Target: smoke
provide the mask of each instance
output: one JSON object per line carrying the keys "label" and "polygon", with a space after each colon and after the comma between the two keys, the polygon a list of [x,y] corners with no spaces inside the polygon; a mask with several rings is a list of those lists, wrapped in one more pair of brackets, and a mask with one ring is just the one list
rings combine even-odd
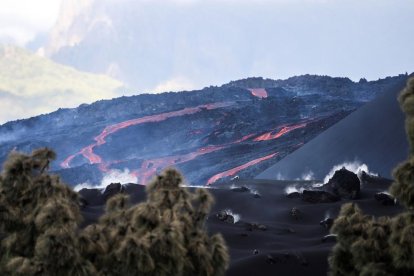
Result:
{"label": "smoke", "polygon": [[98,185],[94,185],[87,182],[78,184],[74,188],[75,191],[78,191],[84,188],[91,189],[105,189],[109,184],[114,183],[128,184],[129,183],[136,183],[138,182],[138,178],[130,172],[130,170],[126,168],[123,171],[119,170],[112,170],[104,175],[102,180],[100,184]]}
{"label": "smoke", "polygon": [[295,192],[302,193],[304,189],[303,187],[299,187],[298,189],[297,184],[293,184],[293,185],[288,186],[285,188],[285,192],[286,194],[290,194]]}
{"label": "smoke", "polygon": [[138,179],[136,175],[131,174],[129,169],[125,168],[123,171],[119,170],[111,170],[109,173],[105,174],[101,182],[101,187],[105,187],[110,184],[113,183],[119,183],[123,184],[132,183],[138,183]]}
{"label": "smoke", "polygon": [[284,176],[279,172],[278,172],[276,176],[276,180],[286,180]]}
{"label": "smoke", "polygon": [[324,220],[327,220],[328,218],[332,218],[331,211],[329,210],[328,209],[325,213]]}
{"label": "smoke", "polygon": [[355,162],[345,162],[341,164],[335,165],[331,170],[325,177],[324,179],[324,183],[327,183],[333,176],[335,172],[336,171],[341,169],[344,167],[348,170],[353,172],[358,175],[359,178],[363,170],[364,171],[371,175],[379,175],[375,173],[370,171],[369,170],[368,165],[365,164],[358,161],[353,161]]}
{"label": "smoke", "polygon": [[73,189],[74,189],[74,191],[78,192],[83,189],[90,189],[101,188],[97,186],[95,186],[87,182],[83,183],[81,183],[76,185]]}
{"label": "smoke", "polygon": [[314,174],[312,171],[309,171],[309,172],[302,174],[301,178],[297,178],[296,180],[300,180],[307,181],[313,180],[315,179]]}

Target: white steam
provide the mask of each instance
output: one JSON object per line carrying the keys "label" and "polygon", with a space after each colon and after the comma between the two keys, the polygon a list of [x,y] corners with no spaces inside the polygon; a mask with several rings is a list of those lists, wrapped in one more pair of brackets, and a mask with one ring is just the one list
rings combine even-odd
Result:
{"label": "white steam", "polygon": [[240,222],[241,217],[240,215],[235,213],[231,210],[230,209],[226,209],[225,211],[227,215],[231,215],[234,219],[234,224],[238,222],[239,220]]}
{"label": "white steam", "polygon": [[284,176],[279,172],[278,172],[276,176],[276,180],[286,180]]}
{"label": "white steam", "polygon": [[132,183],[136,183],[138,182],[138,178],[132,174],[130,173],[129,169],[124,169],[123,171],[119,170],[111,170],[109,173],[105,174],[103,178],[100,186],[102,187],[106,187],[108,185],[112,183],[119,183],[123,184]]}
{"label": "white steam", "polygon": [[370,172],[368,166],[365,164],[358,161],[353,161],[355,162],[345,162],[341,164],[335,165],[331,170],[325,177],[324,179],[324,183],[328,183],[329,179],[331,179],[336,171],[341,169],[344,167],[349,171],[351,171],[358,175],[359,178],[363,170],[364,171],[371,175],[376,175],[377,177],[377,174],[373,172]]}
{"label": "white steam", "polygon": [[305,188],[301,187],[298,188],[296,184],[288,186],[285,189],[285,193],[288,194],[294,193],[295,192],[302,193],[304,189]]}
{"label": "white steam", "polygon": [[91,189],[105,189],[109,184],[114,183],[119,183],[123,184],[132,183],[136,183],[138,182],[138,178],[132,174],[130,173],[129,169],[124,169],[123,171],[119,170],[112,170],[104,175],[102,180],[100,184],[98,185],[93,185],[88,182],[79,184],[74,187],[74,191],[78,191],[84,188]]}
{"label": "white steam", "polygon": [[78,192],[83,189],[85,188],[86,189],[93,189],[98,188],[98,187],[91,184],[87,182],[78,184],[74,187],[74,191]]}
{"label": "white steam", "polygon": [[324,218],[325,220],[329,218],[332,218],[330,210],[327,210],[325,213],[325,217]]}
{"label": "white steam", "polygon": [[313,180],[315,179],[314,175],[315,174],[311,171],[308,172],[303,174],[302,175],[301,177],[296,179],[296,180],[300,180],[307,181]]}

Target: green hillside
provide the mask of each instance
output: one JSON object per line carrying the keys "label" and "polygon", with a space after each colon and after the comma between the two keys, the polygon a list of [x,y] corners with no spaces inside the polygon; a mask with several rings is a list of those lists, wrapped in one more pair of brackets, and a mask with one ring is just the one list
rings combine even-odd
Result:
{"label": "green hillside", "polygon": [[115,97],[120,95],[123,84],[118,81],[105,76],[82,72],[67,66],[61,65],[23,49],[13,46],[8,46],[0,45],[0,124],[7,121],[31,116],[49,112],[61,107],[74,107],[83,103],[89,103],[101,99],[106,99]]}

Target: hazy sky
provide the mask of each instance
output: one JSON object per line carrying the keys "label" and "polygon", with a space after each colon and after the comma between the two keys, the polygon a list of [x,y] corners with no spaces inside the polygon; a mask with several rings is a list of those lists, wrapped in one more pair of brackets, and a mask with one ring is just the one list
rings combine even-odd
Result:
{"label": "hazy sky", "polygon": [[9,42],[14,42],[22,45],[32,39],[36,34],[36,33],[48,31],[53,25],[57,18],[61,1],[59,0],[0,0],[0,37],[3,41],[9,39]]}
{"label": "hazy sky", "polygon": [[[414,0],[161,0],[135,0],[143,5],[143,10],[152,14],[152,10],[160,9],[160,3],[170,10],[168,21],[152,22],[154,26],[165,24],[162,28],[165,33],[169,32],[169,24],[175,17],[178,22],[188,8],[194,13],[195,26],[199,31],[186,27],[188,34],[184,43],[191,46],[193,41],[203,39],[203,32],[206,32],[206,42],[214,45],[215,41],[233,46],[228,56],[238,61],[230,60],[229,63],[246,64],[246,71],[241,68],[237,72],[229,65],[229,72],[220,71],[221,78],[213,79],[209,78],[205,81],[189,79],[185,71],[177,73],[169,79],[159,83],[157,90],[176,86],[184,88],[190,85],[196,87],[206,85],[208,81],[214,84],[233,79],[251,76],[261,76],[275,78],[284,78],[294,75],[309,73],[351,77],[353,80],[363,77],[374,79],[407,71],[413,71],[414,51],[414,25],[412,20],[414,12]],[[13,39],[22,46],[40,32],[44,32],[51,28],[56,20],[61,0],[0,0],[0,39],[4,41]],[[211,28],[217,28],[222,22],[223,26],[216,31],[216,37],[212,37]],[[207,65],[194,62],[194,68]],[[153,36],[150,28],[145,35],[149,37]],[[248,42],[243,41],[242,36],[247,37]],[[209,44],[208,51],[215,49]]]}
{"label": "hazy sky", "polygon": [[[136,14],[132,25],[125,24],[127,31],[133,28],[135,40],[130,53],[124,53],[142,65],[142,71],[134,73],[142,87],[133,87],[133,92],[158,92],[196,89],[211,85],[218,85],[246,77],[259,76],[267,78],[282,79],[301,74],[312,74],[348,77],[355,81],[362,77],[372,80],[402,73],[414,71],[414,0],[94,0],[117,7],[123,4],[134,5]],[[76,5],[85,0],[0,0],[0,41],[24,46],[38,34],[48,32],[55,24],[62,1],[70,1]],[[0,120],[22,118],[28,116],[24,111],[12,118],[5,115]],[[42,112],[54,111],[50,106],[43,106]]]}

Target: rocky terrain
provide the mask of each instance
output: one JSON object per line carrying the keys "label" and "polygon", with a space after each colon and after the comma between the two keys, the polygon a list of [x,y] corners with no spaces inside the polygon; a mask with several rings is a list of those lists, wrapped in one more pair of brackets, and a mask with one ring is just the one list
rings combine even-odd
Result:
{"label": "rocky terrain", "polygon": [[[215,203],[207,221],[208,228],[211,233],[221,233],[224,237],[228,246],[231,257],[231,263],[226,275],[327,275],[328,269],[328,256],[336,240],[335,236],[330,235],[330,228],[339,211],[341,205],[351,201],[357,203],[366,214],[377,216],[392,216],[402,211],[403,207],[385,192],[392,181],[364,173],[359,176],[349,171],[338,171],[326,186],[336,182],[339,189],[348,190],[346,183],[349,178],[354,178],[354,190],[359,189],[357,196],[352,199],[341,193],[334,201],[322,200],[322,197],[315,197],[309,202],[306,191],[318,191],[314,181],[241,180],[235,180],[214,188],[209,189],[215,197]],[[112,196],[119,193],[130,194],[132,203],[141,202],[145,199],[145,191],[144,186],[132,184],[125,185],[113,184],[103,189],[84,189],[79,192],[82,197],[82,214],[84,218],[84,226],[96,222],[98,218],[104,211],[104,203]],[[291,192],[293,187],[298,191]],[[298,195],[292,197],[293,192]]]}
{"label": "rocky terrain", "polygon": [[156,174],[167,167],[174,166],[183,172],[188,182],[195,185],[216,184],[234,177],[252,178],[284,157],[297,149],[364,104],[394,85],[406,79],[406,74],[370,82],[363,80],[357,83],[345,78],[306,75],[282,80],[254,78],[237,81],[219,87],[211,86],[198,91],[175,93],[149,94],[105,100],[71,109],[61,109],[49,114],[7,123],[0,127],[0,162],[4,161],[8,153],[12,150],[27,152],[40,147],[49,147],[55,150],[58,156],[56,164],[50,168],[61,176],[70,186],[82,183],[98,184],[111,173],[128,176],[126,182],[146,183]]}

